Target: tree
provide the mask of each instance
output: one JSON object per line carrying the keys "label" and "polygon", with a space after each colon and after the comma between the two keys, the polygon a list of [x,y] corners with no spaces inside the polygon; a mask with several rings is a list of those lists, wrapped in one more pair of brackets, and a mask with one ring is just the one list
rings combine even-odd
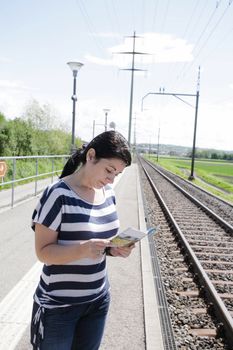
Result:
{"label": "tree", "polygon": [[9,139],[9,130],[5,116],[0,112],[0,156],[7,156],[7,147]]}
{"label": "tree", "polygon": [[46,130],[50,130],[54,128],[58,128],[57,121],[56,113],[53,109],[49,104],[45,104],[41,106],[37,100],[33,99],[27,104],[25,111],[23,114],[23,119],[29,122],[35,129]]}
{"label": "tree", "polygon": [[212,154],[211,152],[211,159],[218,159],[219,158],[217,152],[213,152]]}
{"label": "tree", "polygon": [[6,119],[3,113],[1,111],[0,113],[0,130],[6,123]]}
{"label": "tree", "polygon": [[30,125],[25,121],[19,118],[15,118],[15,119],[8,122],[9,130],[9,134],[8,147],[11,151],[11,155],[14,156],[31,155],[32,153],[32,129]]}

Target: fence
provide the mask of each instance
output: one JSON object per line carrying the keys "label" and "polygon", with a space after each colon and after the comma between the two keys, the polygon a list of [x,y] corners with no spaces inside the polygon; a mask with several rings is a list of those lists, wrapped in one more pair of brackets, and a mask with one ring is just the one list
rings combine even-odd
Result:
{"label": "fence", "polygon": [[[14,206],[15,186],[23,182],[35,182],[34,193],[35,197],[38,193],[37,189],[38,185],[38,180],[42,178],[47,178],[51,177],[51,182],[53,182],[54,176],[59,174],[62,169],[57,169],[56,166],[57,165],[61,166],[61,159],[62,161],[62,168],[69,155],[44,155],[42,156],[29,156],[7,157],[1,157],[0,159],[1,163],[3,161],[7,163],[7,176],[3,177],[0,183],[0,191],[6,187],[11,187],[11,207]],[[28,176],[24,177],[20,177],[17,173],[17,160],[35,160],[34,170],[31,169],[28,171],[35,174]],[[51,160],[51,171],[47,172],[40,173],[39,170],[40,166],[39,165],[39,161],[43,159]],[[5,181],[6,177],[12,179]],[[21,163],[21,174],[23,171]],[[30,166],[32,165],[30,161]]]}

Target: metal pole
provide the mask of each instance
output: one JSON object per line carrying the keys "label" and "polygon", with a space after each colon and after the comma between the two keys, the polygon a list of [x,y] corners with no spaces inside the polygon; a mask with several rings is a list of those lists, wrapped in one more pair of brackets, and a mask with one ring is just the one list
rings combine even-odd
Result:
{"label": "metal pole", "polygon": [[193,180],[195,178],[194,175],[194,170],[195,154],[196,136],[197,123],[198,109],[199,95],[200,77],[200,67],[199,65],[198,78],[197,86],[196,99],[195,115],[194,126],[193,144],[192,151],[191,168],[191,172],[189,178],[189,180]]}
{"label": "metal pole", "polygon": [[93,139],[95,135],[95,120],[93,120]]}
{"label": "metal pole", "polygon": [[107,117],[108,113],[106,111],[105,113],[105,133],[107,130]]}
{"label": "metal pole", "polygon": [[158,137],[157,152],[157,163],[159,159],[159,154],[160,140],[160,127],[158,130]]}
{"label": "metal pole", "polygon": [[53,183],[54,173],[54,158],[52,158],[52,170],[51,183]]}
{"label": "metal pole", "polygon": [[189,178],[189,180],[193,180],[194,178],[194,168],[195,156],[195,152],[196,136],[197,121],[198,107],[199,95],[199,91],[197,91],[196,97],[196,101],[195,116],[194,127],[193,144],[192,151],[191,168],[191,172]]}
{"label": "metal pole", "polygon": [[37,191],[38,177],[38,158],[36,158],[36,172],[35,176],[36,174],[35,181],[35,197],[37,195]]}
{"label": "metal pole", "polygon": [[11,206],[13,209],[14,203],[14,187],[16,171],[16,158],[13,158],[12,162],[13,161],[12,177],[12,184],[11,199]]}
{"label": "metal pole", "polygon": [[75,148],[75,122],[76,104],[77,99],[76,92],[76,82],[77,72],[75,69],[73,72],[73,94],[71,98],[73,102],[72,120],[72,138],[71,147],[71,151],[74,152]]}
{"label": "metal pole", "polygon": [[134,30],[133,41],[133,49],[132,60],[131,77],[131,84],[130,101],[129,118],[128,136],[128,143],[130,147],[131,145],[131,132],[132,116],[132,112],[133,98],[133,94],[134,76],[134,67],[135,49],[135,40],[136,34]]}
{"label": "metal pole", "polygon": [[104,122],[105,133],[107,130],[108,123],[107,122],[108,112],[111,110],[106,108],[104,109],[103,110],[105,114],[105,124]]}

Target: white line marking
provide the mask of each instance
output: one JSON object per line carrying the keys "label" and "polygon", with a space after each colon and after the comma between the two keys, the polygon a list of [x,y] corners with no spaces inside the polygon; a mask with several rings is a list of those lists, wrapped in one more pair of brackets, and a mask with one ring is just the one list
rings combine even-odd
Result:
{"label": "white line marking", "polygon": [[0,303],[0,350],[14,350],[21,338],[26,328],[30,321],[32,305],[33,301],[33,294],[38,283],[41,271],[42,265],[41,263],[37,262],[24,276],[6,296]]}

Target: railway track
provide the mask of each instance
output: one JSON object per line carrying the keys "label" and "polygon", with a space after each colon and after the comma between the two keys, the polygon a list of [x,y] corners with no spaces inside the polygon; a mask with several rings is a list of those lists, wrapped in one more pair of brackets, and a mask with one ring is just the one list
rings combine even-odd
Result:
{"label": "railway track", "polygon": [[[174,176],[171,183],[167,176],[158,171],[147,162],[141,159],[140,164],[141,179],[143,183],[145,206],[149,225],[160,225],[160,231],[151,244],[153,254],[158,256],[162,279],[164,287],[176,345],[180,349],[233,349],[233,286],[233,247],[232,206],[223,202],[192,186],[190,191],[188,184],[179,182],[179,186],[174,183]],[[169,344],[166,348],[170,350]]]}

